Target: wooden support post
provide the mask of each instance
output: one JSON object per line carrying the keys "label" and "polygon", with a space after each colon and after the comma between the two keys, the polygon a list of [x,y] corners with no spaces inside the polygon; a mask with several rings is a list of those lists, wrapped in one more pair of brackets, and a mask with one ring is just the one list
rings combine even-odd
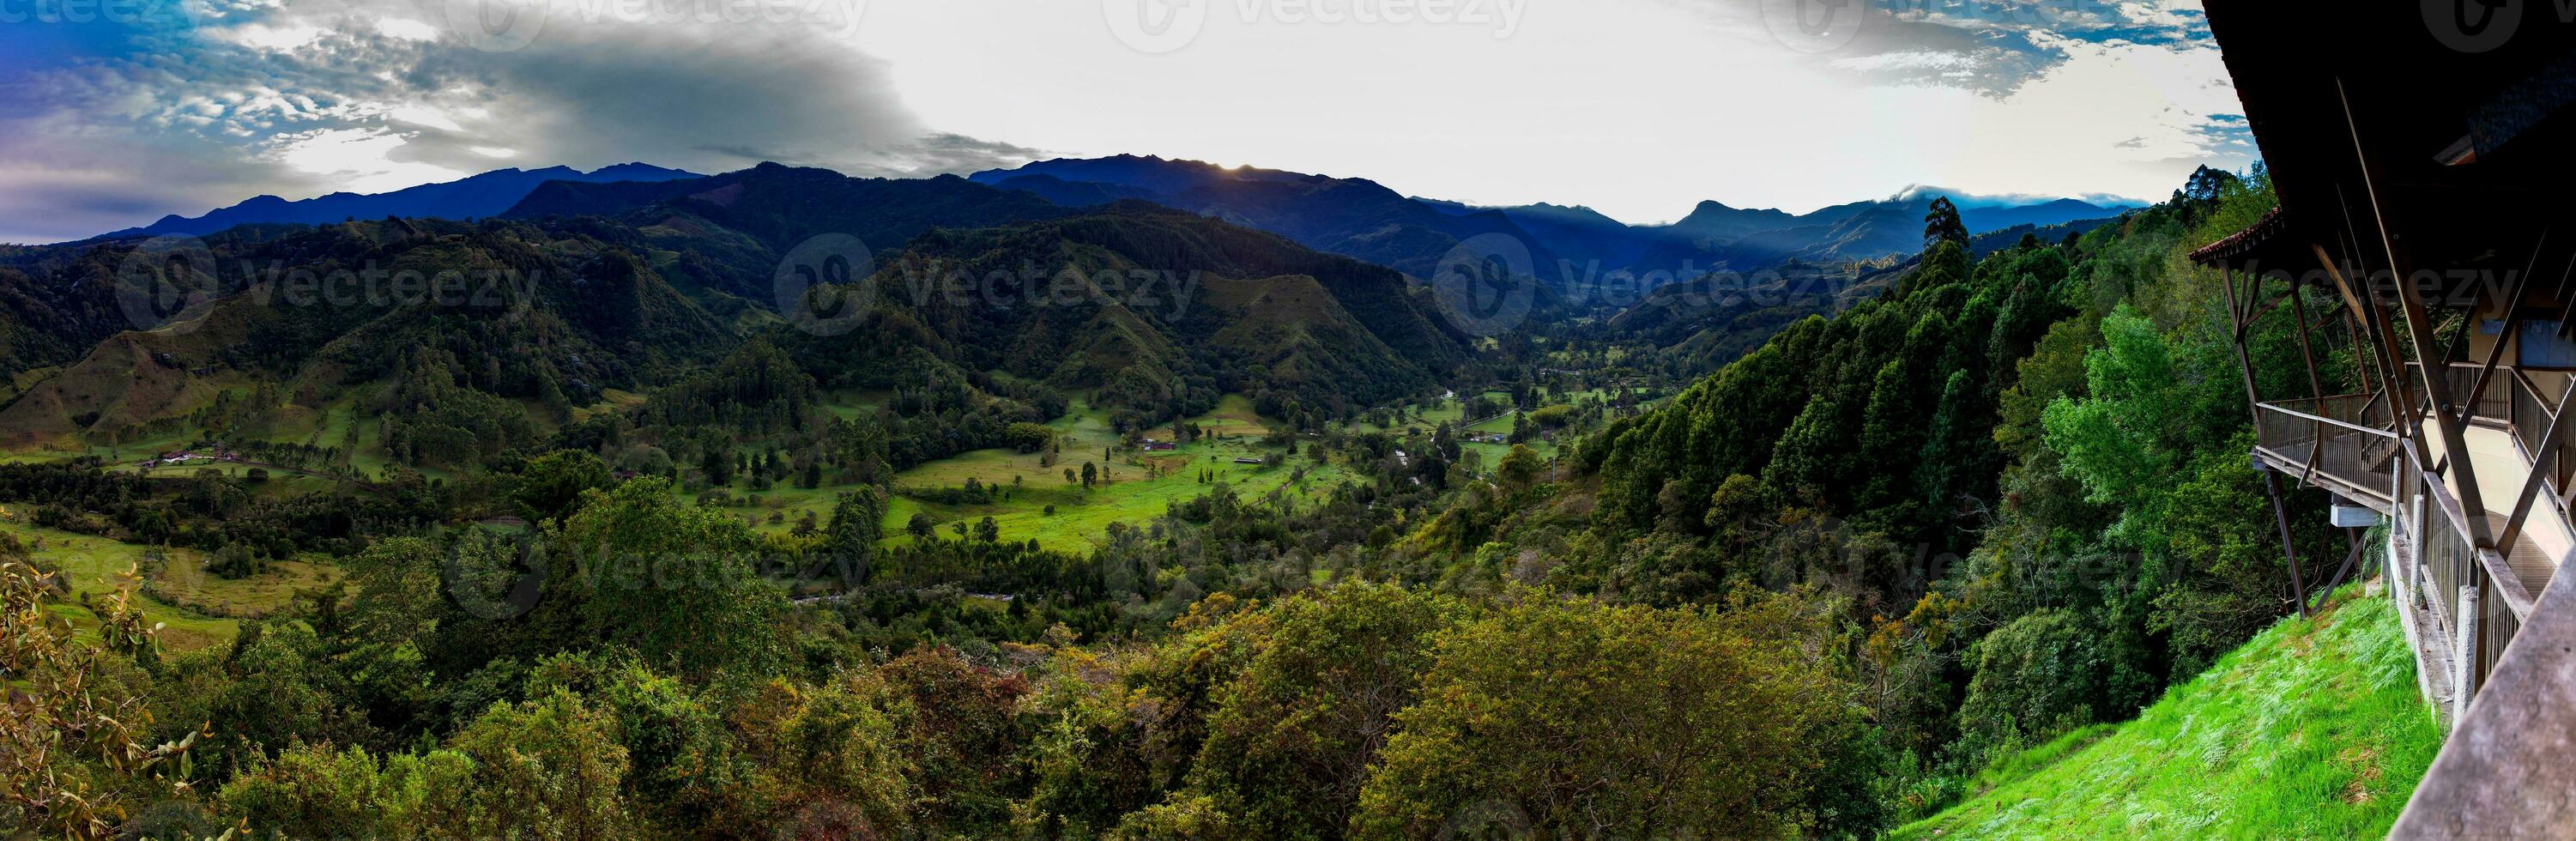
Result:
{"label": "wooden support post", "polygon": [[2362,529],[2346,528],[2349,545],[2348,556],[2336,572],[2320,590],[2313,608],[2321,611],[2335,589],[2339,587],[2356,566],[2366,547],[2366,543],[2361,536]]}
{"label": "wooden support post", "polygon": [[2453,634],[2455,648],[2452,660],[2454,689],[2452,722],[2463,720],[2476,690],[2479,675],[2476,667],[2479,596],[2478,577],[2470,571],[2471,580],[2461,587],[2457,596]]}
{"label": "wooden support post", "polygon": [[[2222,267],[2224,286],[2227,292],[2229,312],[2235,321],[2232,347],[2240,366],[2240,371],[2248,398],[2249,413],[2254,424],[2259,442],[2263,444],[2261,399],[2244,345],[2245,322],[2234,280],[2235,272],[2232,268]],[[2294,598],[2303,618],[2309,614],[2297,556],[2285,506],[2280,490],[2276,471],[2267,469],[2263,471],[2266,490],[2273,507],[2293,588]]]}
{"label": "wooden support post", "polygon": [[2294,598],[2302,618],[2308,617],[2310,613],[2298,557],[2295,552],[2290,525],[2276,471],[2265,470],[2263,476],[2276,518],[2276,522],[2282,541]]}

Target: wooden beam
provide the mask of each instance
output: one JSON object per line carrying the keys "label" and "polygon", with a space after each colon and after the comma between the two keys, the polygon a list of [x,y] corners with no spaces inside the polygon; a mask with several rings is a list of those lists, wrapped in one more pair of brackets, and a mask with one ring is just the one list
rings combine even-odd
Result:
{"label": "wooden beam", "polygon": [[[2559,444],[2564,439],[2567,426],[2565,413],[2572,398],[2576,398],[2576,388],[2568,388],[2562,392],[2549,417],[2549,427],[2531,454],[2533,464],[2504,528],[2498,537],[2499,551],[2509,552],[2519,534],[2545,479],[2550,475]],[[2537,388],[2526,380],[2524,384],[2537,394]]]}
{"label": "wooden beam", "polygon": [[2401,434],[2413,438],[2421,428],[2421,420],[2412,388],[2408,384],[2405,365],[2395,346],[2394,331],[2387,322],[2375,291],[2363,285],[2361,293],[2369,298],[2369,306],[2363,307],[2353,291],[2354,278],[2347,276],[2341,264],[2321,245],[2311,243],[2312,252],[2344,297],[2355,307],[2365,334],[2355,340],[2367,344],[2371,351],[2368,355],[2382,370],[2383,383],[2392,394],[2392,413],[2401,426]]}
{"label": "wooden beam", "polygon": [[2485,507],[2476,479],[2473,459],[2469,459],[2462,422],[2449,408],[2448,387],[2432,366],[2439,364],[2423,295],[2412,281],[2411,265],[2397,245],[2397,234],[2391,229],[2388,210],[2377,186],[2380,179],[2376,161],[2368,154],[2341,79],[2337,79],[2337,87],[2362,173],[2364,190],[2389,268],[2398,280],[2399,304],[2419,359],[2425,367],[2424,384],[2432,404],[2433,415],[2457,480],[2456,493],[2463,508],[2477,515],[2464,518],[2473,546],[2492,549],[2496,546],[2484,520]]}
{"label": "wooden beam", "polygon": [[[2245,338],[2252,326],[2273,312],[2287,299],[2296,298],[2295,281],[2291,291],[2281,298],[2275,298],[2256,307],[2250,315],[2235,327],[2238,340]],[[2262,282],[2259,274],[2249,273],[2249,284],[2254,291],[2250,295],[2259,300]]]}

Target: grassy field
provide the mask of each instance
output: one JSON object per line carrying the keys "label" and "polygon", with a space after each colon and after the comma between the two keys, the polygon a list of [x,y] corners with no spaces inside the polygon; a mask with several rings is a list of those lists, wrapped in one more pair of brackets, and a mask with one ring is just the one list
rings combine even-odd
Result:
{"label": "grassy field", "polygon": [[1996,764],[1980,778],[1977,793],[1964,803],[1893,833],[1895,838],[2354,838],[2384,836],[2438,750],[2441,736],[2416,688],[2413,658],[2388,598],[2350,596],[2313,620],[2287,619],[2250,641],[2128,723],[2087,728]]}
{"label": "grassy field", "polygon": [[[268,573],[240,580],[225,580],[204,572],[207,555],[192,549],[171,548],[161,569],[149,575],[151,590],[168,600],[147,594],[142,600],[148,620],[167,624],[161,636],[163,646],[174,654],[229,643],[238,633],[236,617],[256,617],[288,606],[295,592],[321,588],[339,576],[337,568],[318,558],[273,562]],[[150,568],[144,554],[153,548],[13,522],[0,521],[0,529],[34,550],[36,557],[63,570],[74,593],[53,609],[85,630],[96,626],[96,616],[83,605],[84,597],[102,597],[114,589],[117,575],[132,567]]]}
{"label": "grassy field", "polygon": [[[1344,475],[1339,465],[1315,466],[1301,453],[1282,464],[1247,465],[1233,463],[1236,457],[1278,458],[1279,450],[1257,446],[1271,426],[1254,412],[1248,398],[1230,394],[1210,413],[1189,419],[1208,436],[1168,452],[1103,452],[1119,442],[1104,413],[1080,405],[1053,424],[1062,443],[1057,465],[1041,465],[1041,455],[982,449],[899,473],[893,484],[897,489],[955,487],[972,478],[982,484],[1010,488],[1008,499],[992,505],[947,506],[898,494],[890,503],[885,529],[889,542],[909,541],[904,529],[915,513],[927,514],[944,529],[951,523],[993,516],[1004,540],[1038,540],[1043,547],[1083,553],[1106,541],[1107,526],[1115,521],[1138,525],[1164,513],[1169,505],[1202,495],[1222,483],[1247,496],[1260,496],[1289,483],[1295,466],[1309,467],[1304,483],[1291,491],[1314,495],[1337,484]],[[1079,469],[1087,461],[1102,469],[1102,481],[1089,490],[1064,478],[1065,468]],[[1145,437],[1172,440],[1170,427],[1148,430]],[[1212,483],[1202,483],[1201,473],[1213,473]]]}
{"label": "grassy field", "polygon": [[[1077,401],[1066,415],[1049,424],[1061,442],[1058,463],[1048,467],[1040,454],[997,449],[971,451],[899,472],[883,526],[889,545],[909,542],[906,527],[915,513],[928,514],[945,537],[954,537],[949,524],[993,517],[1004,541],[1038,540],[1044,548],[1084,553],[1103,543],[1110,523],[1141,524],[1164,513],[1170,504],[1197,497],[1215,487],[1199,480],[1202,471],[1246,496],[1260,496],[1289,483],[1295,467],[1308,467],[1306,479],[1292,492],[1316,495],[1347,477],[1340,465],[1316,466],[1300,452],[1285,465],[1234,464],[1234,457],[1277,457],[1279,450],[1257,446],[1269,433],[1269,423],[1255,413],[1249,398],[1226,396],[1212,412],[1191,419],[1209,436],[1168,453],[1125,451],[1106,414]],[[734,503],[725,508],[764,531],[786,531],[811,513],[819,526],[826,523],[843,485],[808,489],[785,483],[764,491],[726,488]],[[905,495],[902,491],[961,487],[969,480],[1007,490],[1005,498],[988,505],[945,505]],[[841,394],[828,404],[836,411],[865,412],[882,396]],[[1086,461],[1100,469],[1101,481],[1089,490],[1064,478],[1064,469],[1079,470]],[[1170,441],[1170,427],[1148,430],[1144,436]]]}

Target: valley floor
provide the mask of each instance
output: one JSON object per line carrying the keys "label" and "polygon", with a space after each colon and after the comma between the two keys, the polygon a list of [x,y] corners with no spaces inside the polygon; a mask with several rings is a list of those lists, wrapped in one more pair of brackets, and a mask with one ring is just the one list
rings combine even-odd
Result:
{"label": "valley floor", "polygon": [[2442,735],[2416,690],[2413,660],[2390,600],[2354,594],[2310,620],[2284,619],[2126,724],[2089,727],[1999,763],[1979,780],[1980,793],[1958,806],[1894,832],[1898,839],[1957,837],[2351,838],[2384,836],[2439,749]]}

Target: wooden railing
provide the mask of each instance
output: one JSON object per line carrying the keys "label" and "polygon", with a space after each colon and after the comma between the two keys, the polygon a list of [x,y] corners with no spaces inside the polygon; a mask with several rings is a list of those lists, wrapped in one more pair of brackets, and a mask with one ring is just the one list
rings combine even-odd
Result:
{"label": "wooden railing", "polygon": [[2344,395],[2268,402],[2256,405],[2258,444],[2295,476],[2311,482],[2320,477],[2330,479],[2340,490],[2382,508],[2395,499],[2397,455],[2400,441],[2387,400],[2376,396]]}
{"label": "wooden railing", "polygon": [[[2414,551],[2390,561],[2402,593],[2427,626],[2419,642],[2445,662],[2455,712],[2464,708],[2531,614],[2536,594],[2508,561],[2522,524],[2503,514],[2521,504],[2527,519],[2546,515],[2567,522],[2569,498],[2563,493],[2576,479],[2576,428],[2549,435],[2565,373],[2523,371],[2500,365],[2480,385],[2477,365],[2441,366],[2443,382],[2462,419],[2507,428],[2530,465],[2542,468],[2534,500],[2487,497],[2488,511],[2466,512],[2450,483],[2460,475],[2455,464],[2423,464],[2422,431],[2404,429],[2388,392],[2275,401],[2256,404],[2258,454],[2286,474],[2391,514]],[[2408,393],[2418,396],[2417,409],[2429,409],[2421,365],[2410,364]],[[2571,413],[2557,424],[2576,424],[2576,411]],[[2528,473],[2511,477],[2522,485]]]}
{"label": "wooden railing", "polygon": [[[2452,409],[2464,418],[2503,422],[2510,421],[2514,399],[2513,367],[2499,365],[2481,388],[2477,382],[2482,365],[2470,362],[2454,362],[2443,366],[2445,393],[2451,397]],[[2409,392],[2423,398],[2430,398],[2424,387],[2421,362],[2407,362]],[[2468,393],[2473,389],[2478,390],[2474,396]]]}
{"label": "wooden railing", "polygon": [[[2549,432],[2549,415],[2559,394],[2544,387],[2544,383],[2566,388],[2572,386],[2564,372],[2500,371],[2496,378],[2512,380],[2510,412],[2507,418],[2527,459],[2536,465],[2542,461],[2540,449]],[[2568,488],[2570,479],[2576,477],[2576,433],[2576,428],[2561,433],[2551,455],[2547,479],[2549,488],[2562,493]],[[2561,419],[2560,424],[2576,424],[2576,418]],[[2558,494],[2551,494],[2552,501],[2559,499]]]}
{"label": "wooden railing", "polygon": [[2421,513],[2402,507],[2401,527],[2413,520],[2414,559],[2399,559],[2404,590],[2422,615],[2432,619],[2432,638],[2421,642],[2442,652],[2452,671],[2448,681],[2453,690],[2454,715],[2463,710],[2531,613],[2536,598],[2495,548],[2478,548],[2470,537],[2469,517],[2440,475],[2425,472],[2410,447],[2401,452],[2399,470],[2410,482],[2399,496]]}

